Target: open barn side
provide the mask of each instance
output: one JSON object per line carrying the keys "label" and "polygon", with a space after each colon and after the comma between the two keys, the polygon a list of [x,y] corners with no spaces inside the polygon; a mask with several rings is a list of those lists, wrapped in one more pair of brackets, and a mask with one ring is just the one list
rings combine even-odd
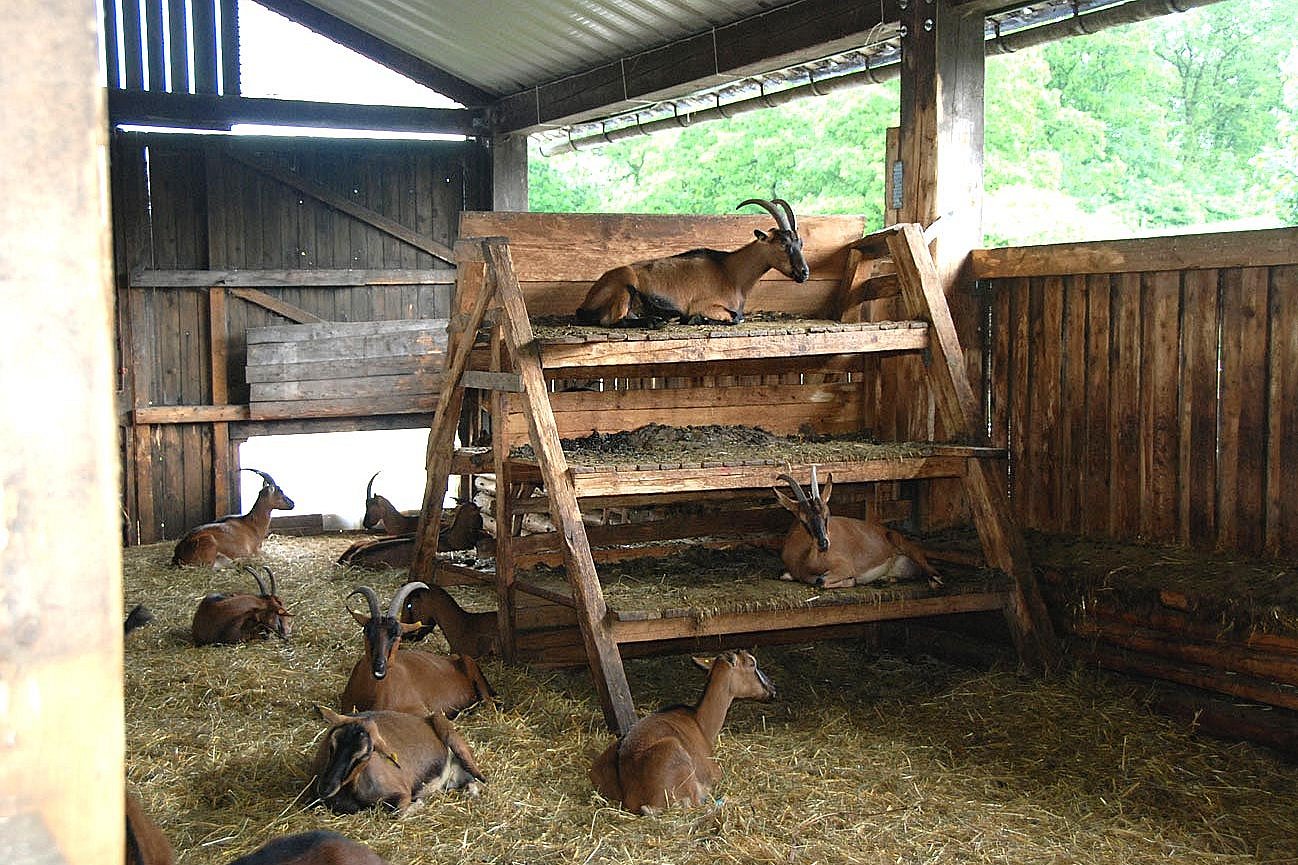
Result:
{"label": "open barn side", "polygon": [[176,537],[187,528],[236,509],[237,445],[251,435],[426,427],[430,419],[427,393],[395,390],[359,409],[341,383],[331,392],[317,384],[300,404],[257,411],[246,374],[249,329],[319,322],[367,322],[446,319],[454,277],[452,246],[460,210],[484,201],[486,170],[480,148],[470,143],[442,142],[237,141],[212,137],[117,134],[113,143],[113,198],[116,233],[118,380],[127,539],[135,543]]}

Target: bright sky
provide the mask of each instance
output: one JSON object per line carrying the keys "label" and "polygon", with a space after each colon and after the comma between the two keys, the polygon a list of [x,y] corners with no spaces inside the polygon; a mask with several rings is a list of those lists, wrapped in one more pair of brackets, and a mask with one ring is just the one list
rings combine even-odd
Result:
{"label": "bright sky", "polygon": [[379,104],[425,107],[462,107],[457,103],[300,25],[249,0],[239,0],[242,95],[359,104]]}

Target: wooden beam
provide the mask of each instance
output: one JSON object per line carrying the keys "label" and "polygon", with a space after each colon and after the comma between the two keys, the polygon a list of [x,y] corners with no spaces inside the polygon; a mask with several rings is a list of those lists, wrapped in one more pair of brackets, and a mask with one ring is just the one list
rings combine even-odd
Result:
{"label": "wooden beam", "polygon": [[230,153],[230,158],[304,193],[344,213],[451,264],[455,265],[455,255],[452,249],[431,238],[421,235],[397,221],[351,200],[318,183],[302,176],[287,168],[250,154],[238,155]]}
{"label": "wooden beam", "polygon": [[261,0],[263,5],[338,43],[343,45],[372,60],[465,105],[474,106],[486,106],[494,100],[495,96],[451,73],[403,50],[303,0]]}
{"label": "wooden beam", "polygon": [[230,294],[271,311],[300,324],[319,323],[325,320],[295,305],[288,303],[256,289],[240,288],[228,288]]}
{"label": "wooden beam", "polygon": [[1298,264],[1298,227],[1250,231],[1209,233],[1162,237],[972,250],[971,273],[976,278],[1005,278],[1077,274],[1105,274],[1156,271],[1278,266]]}
{"label": "wooden beam", "polygon": [[134,288],[200,288],[218,286],[256,288],[271,288],[280,287],[303,288],[321,287],[326,288],[395,285],[430,285],[455,284],[455,273],[454,269],[347,269],[197,270],[160,270],[149,269],[132,272],[129,285]]}
{"label": "wooden beam", "polygon": [[650,50],[615,59],[596,68],[504,97],[494,107],[495,133],[527,132],[635,109],[645,101],[677,97],[747,75],[777,69],[861,46],[876,25],[893,23],[899,19],[898,0],[885,0],[881,3],[854,3],[843,0],[800,0],[749,16],[739,21],[676,40]]}
{"label": "wooden beam", "polygon": [[137,407],[131,411],[133,424],[141,425],[154,425],[184,423],[227,423],[248,420],[250,416],[248,406],[238,405],[176,405],[166,406]]}
{"label": "wooden beam", "polygon": [[298,126],[473,136],[483,134],[483,117],[481,112],[463,109],[348,104],[226,95],[117,90],[107,92],[112,126],[133,125],[227,130],[238,124],[256,124],[278,126]]}

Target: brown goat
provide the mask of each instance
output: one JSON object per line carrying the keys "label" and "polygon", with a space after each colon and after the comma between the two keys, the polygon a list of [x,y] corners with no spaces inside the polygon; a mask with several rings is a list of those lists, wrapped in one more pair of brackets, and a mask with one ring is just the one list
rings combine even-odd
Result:
{"label": "brown goat", "polygon": [[397,652],[402,636],[421,627],[420,623],[401,624],[396,617],[407,596],[417,588],[428,588],[423,582],[411,582],[399,589],[385,614],[380,612],[378,597],[369,586],[357,586],[350,595],[362,594],[369,604],[370,616],[352,610],[352,615],[363,628],[364,652],[354,667],[341,698],[343,711],[392,710],[425,717],[439,711],[451,715],[483,701],[494,701],[494,693],[472,657],[460,655],[443,656],[421,651]]}
{"label": "brown goat", "polygon": [[195,645],[200,646],[219,643],[234,644],[274,634],[283,639],[288,637],[291,631],[291,624],[288,620],[291,616],[276,593],[275,578],[269,568],[262,566],[270,582],[268,587],[256,571],[245,565],[242,569],[252,576],[260,590],[260,594],[238,593],[229,595],[211,594],[202,599],[195,613],[192,625],[192,634]]}
{"label": "brown goat", "polygon": [[125,791],[125,865],[174,865],[174,854],[171,846],[159,827],[144,811],[138,799],[129,789]]}
{"label": "brown goat", "polygon": [[929,564],[922,550],[903,535],[872,519],[868,521],[829,515],[828,503],[832,490],[832,474],[828,476],[822,493],[812,466],[809,496],[789,474],[779,474],[778,479],[787,481],[794,495],[793,499],[776,487],[772,489],[780,503],[797,517],[784,542],[781,556],[787,570],[780,579],[799,581],[824,588],[838,588],[882,582],[886,583],[926,576],[934,589],[942,586],[940,575]]}
{"label": "brown goat", "polygon": [[334,832],[326,830],[315,830],[274,839],[251,853],[233,861],[229,865],[387,865],[386,861],[368,847]]}
{"label": "brown goat", "polygon": [[676,706],[662,710],[637,721],[622,739],[615,741],[595,760],[589,776],[597,791],[609,801],[617,801],[633,813],[654,814],[677,802],[687,805],[708,804],[710,787],[721,775],[714,757],[715,744],[731,703],[736,699],[771,700],[777,695],[774,687],[758,667],[756,659],[746,651],[725,653],[709,660],[694,658],[695,663],[710,673],[702,697],[694,707]]}
{"label": "brown goat", "polygon": [[690,324],[736,324],[743,321],[747,296],[764,273],[773,268],[800,284],[810,277],[792,207],[782,199],[748,199],[736,209],[752,204],[765,208],[777,222],[777,228],[768,233],[755,229],[755,240],[729,253],[712,249],[695,249],[672,256],[637,262],[608,270],[594,283],[576,312],[578,323],[605,326],[656,327],[673,319]]}
{"label": "brown goat", "polygon": [[[415,543],[413,534],[361,539],[352,544],[338,559],[339,564],[373,570],[382,570],[387,568],[407,569],[412,561]],[[438,549],[443,551],[473,549],[482,535],[483,519],[480,508],[469,500],[461,504],[455,509],[450,524],[439,532]]]}
{"label": "brown goat", "polygon": [[336,813],[352,813],[381,804],[402,814],[429,793],[464,788],[473,796],[485,780],[465,739],[441,712],[424,717],[397,711],[370,711],[341,716],[324,707],[318,708],[330,726],[320,745],[315,765],[316,793],[319,800]]}
{"label": "brown goat", "polygon": [[378,531],[381,524],[383,533],[390,535],[402,535],[414,533],[417,529],[419,514],[408,515],[401,512],[385,497],[372,492],[373,482],[380,472],[375,472],[367,484],[365,511],[362,521],[362,527],[368,531]]}
{"label": "brown goat", "polygon": [[420,640],[432,633],[434,626],[440,626],[452,651],[475,658],[497,653],[498,621],[496,612],[470,613],[463,609],[447,591],[437,585],[414,590],[408,597],[401,613],[402,623],[422,623],[422,628],[406,633],[407,640]]}
{"label": "brown goat", "polygon": [[224,516],[213,522],[203,524],[192,529],[177,543],[172,561],[172,565],[208,565],[214,567],[226,567],[232,560],[256,555],[268,533],[271,513],[273,509],[292,510],[295,505],[269,474],[255,469],[241,469],[256,473],[263,478],[263,485],[253,506],[247,514]]}

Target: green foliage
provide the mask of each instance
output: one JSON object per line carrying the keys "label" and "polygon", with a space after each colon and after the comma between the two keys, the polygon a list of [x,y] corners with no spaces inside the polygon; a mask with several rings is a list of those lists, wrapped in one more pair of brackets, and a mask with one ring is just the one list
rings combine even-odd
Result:
{"label": "green foliage", "polygon": [[[1227,220],[1249,220],[1249,224],[1298,223],[1298,54],[1293,29],[1298,20],[1298,0],[1230,1],[987,60],[985,232],[990,243],[1018,243],[1129,236],[1153,230]],[[898,122],[896,83],[816,98],[578,153],[531,160],[531,205],[534,210],[628,212],[727,213],[746,197],[784,197],[801,213],[862,213],[876,226],[883,223],[884,130]]]}

